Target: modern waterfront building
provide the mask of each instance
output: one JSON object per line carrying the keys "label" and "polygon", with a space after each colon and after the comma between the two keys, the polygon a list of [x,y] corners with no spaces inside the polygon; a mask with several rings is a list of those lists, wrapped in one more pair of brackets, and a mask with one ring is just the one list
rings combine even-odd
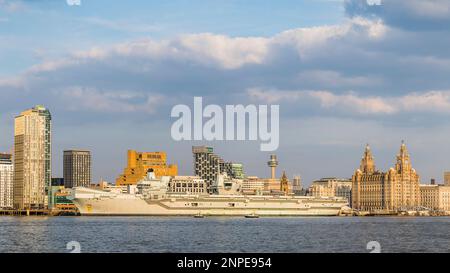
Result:
{"label": "modern waterfront building", "polygon": [[341,179],[332,177],[334,178],[323,178],[319,180],[313,181],[312,185],[310,186],[308,191],[310,196],[323,197],[342,197],[346,198],[351,205],[352,180],[348,179]]}
{"label": "modern waterfront building", "polygon": [[25,111],[15,118],[14,137],[14,187],[13,196],[14,207],[18,209],[42,209],[48,207],[52,207],[51,200],[51,115],[48,109],[39,105],[31,109]]}
{"label": "modern waterfront building", "polygon": [[180,193],[201,194],[207,194],[207,185],[204,180],[197,176],[175,176],[170,179],[170,180],[168,184],[168,192],[171,193]]}
{"label": "modern waterfront building", "polygon": [[450,186],[441,185],[433,184],[425,184],[420,186],[420,194],[421,206],[428,209],[435,211],[441,211],[450,212]]}
{"label": "modern waterfront building", "polygon": [[244,176],[243,169],[242,165],[239,166],[239,164],[230,162],[225,162],[221,157],[214,153],[213,147],[199,146],[192,146],[194,167],[193,165],[195,176],[198,176],[206,182],[208,186],[208,192],[211,186],[216,180],[219,174],[226,173],[229,177],[234,178],[239,178],[236,176]]}
{"label": "modern waterfront building", "polygon": [[360,168],[356,170],[352,178],[352,204],[354,209],[365,211],[381,210],[386,211],[414,210],[420,206],[420,198],[419,176],[416,172],[416,170],[412,168],[409,154],[404,142],[402,142],[395,166],[386,172],[381,172],[376,170],[374,161],[370,147],[367,144],[361,163]]}
{"label": "modern waterfront building", "polygon": [[12,158],[12,154],[0,153],[0,208],[13,208],[13,182],[14,170]]}
{"label": "modern waterfront building", "polygon": [[231,164],[231,168],[232,178],[239,179],[245,179],[246,176],[244,170],[243,164],[239,163],[228,163]]}
{"label": "modern waterfront building", "polygon": [[82,187],[88,187],[91,183],[91,155],[90,151],[84,150],[65,150],[63,156],[63,170],[64,182],[65,188]]}
{"label": "modern waterfront building", "polygon": [[53,207],[61,211],[75,211],[76,207],[71,200],[68,199],[69,195],[70,197],[71,192],[63,186],[52,186],[52,190],[53,196],[52,194],[53,201],[51,202],[55,205]]}
{"label": "modern waterfront building", "polygon": [[165,152],[137,152],[133,150],[129,150],[128,153],[127,163],[127,167],[125,168],[124,173],[119,176],[116,181],[116,185],[119,186],[134,185],[141,180],[146,176],[149,169],[153,169],[156,177],[167,176],[178,176],[178,169],[177,165],[167,165],[167,156]]}

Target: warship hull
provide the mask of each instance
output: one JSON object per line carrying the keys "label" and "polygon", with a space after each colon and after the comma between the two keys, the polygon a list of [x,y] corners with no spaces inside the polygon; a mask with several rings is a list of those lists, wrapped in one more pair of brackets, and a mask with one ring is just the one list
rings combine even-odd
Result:
{"label": "warship hull", "polygon": [[230,196],[210,195],[206,196],[186,195],[168,195],[160,199],[147,199],[141,196],[128,194],[114,194],[88,189],[77,188],[74,192],[71,199],[78,209],[81,215],[88,216],[199,216],[244,216],[248,215],[269,216],[335,216],[339,215],[343,207],[347,205],[346,200],[337,198],[300,197],[282,196]]}

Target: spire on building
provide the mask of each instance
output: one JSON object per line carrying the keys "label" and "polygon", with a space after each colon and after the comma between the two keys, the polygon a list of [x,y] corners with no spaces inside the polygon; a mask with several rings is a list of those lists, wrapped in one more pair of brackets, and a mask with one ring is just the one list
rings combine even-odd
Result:
{"label": "spire on building", "polygon": [[288,179],[285,171],[284,170],[280,181],[280,191],[285,193],[286,194],[290,193],[289,192],[289,181]]}
{"label": "spire on building", "polygon": [[409,157],[408,151],[404,140],[402,140],[400,150],[400,152],[398,156],[404,158]]}
{"label": "spire on building", "polygon": [[375,171],[375,165],[371,150],[369,144],[367,144],[365,148],[364,154],[362,158],[361,163],[360,170],[364,173],[374,173]]}
{"label": "spire on building", "polygon": [[402,156],[407,156],[408,154],[408,153],[405,142],[403,139],[401,143],[400,154]]}
{"label": "spire on building", "polygon": [[402,141],[399,153],[397,156],[397,160],[396,167],[397,172],[405,172],[411,170],[411,166],[410,157],[404,140],[402,140]]}

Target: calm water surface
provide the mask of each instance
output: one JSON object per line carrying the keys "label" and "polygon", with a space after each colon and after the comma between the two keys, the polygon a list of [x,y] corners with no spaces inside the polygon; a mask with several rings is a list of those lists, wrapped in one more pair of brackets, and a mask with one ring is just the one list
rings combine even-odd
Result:
{"label": "calm water surface", "polygon": [[69,252],[66,248],[67,242],[76,241],[80,243],[82,252],[369,252],[366,248],[368,242],[377,241],[381,244],[382,252],[450,252],[450,218],[376,217],[326,217],[294,218],[261,218],[257,219],[235,218],[204,218],[136,217],[0,217],[0,252]]}

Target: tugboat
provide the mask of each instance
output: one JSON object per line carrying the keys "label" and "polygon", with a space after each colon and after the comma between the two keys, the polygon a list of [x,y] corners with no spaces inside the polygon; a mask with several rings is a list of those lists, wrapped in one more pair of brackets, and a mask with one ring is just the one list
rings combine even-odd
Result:
{"label": "tugboat", "polygon": [[202,215],[200,212],[193,217],[195,218],[203,218],[206,216]]}
{"label": "tugboat", "polygon": [[251,213],[253,214],[245,215],[245,218],[253,219],[260,218],[258,217],[260,216],[255,213]]}

